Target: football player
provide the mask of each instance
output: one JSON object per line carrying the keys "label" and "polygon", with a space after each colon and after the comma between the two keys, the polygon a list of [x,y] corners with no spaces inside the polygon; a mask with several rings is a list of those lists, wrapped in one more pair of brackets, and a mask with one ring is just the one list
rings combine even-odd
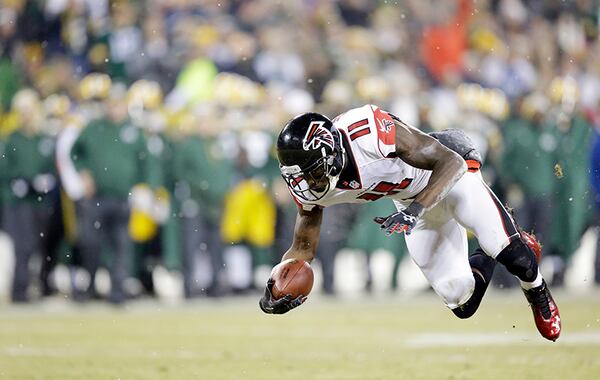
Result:
{"label": "football player", "polygon": [[[458,130],[450,130],[428,135],[373,105],[348,110],[331,121],[319,113],[307,113],[296,117],[286,124],[278,136],[277,151],[281,173],[298,207],[298,212],[292,245],[282,259],[295,258],[311,261],[314,257],[319,239],[323,208],[338,203],[367,203],[386,197],[392,198],[397,210],[389,216],[374,218],[386,234],[404,233],[409,253],[436,292],[458,318],[469,318],[475,313],[489,284],[496,264],[500,263],[519,279],[523,291],[532,309],[536,326],[543,337],[555,341],[561,333],[561,322],[558,309],[538,268],[541,248],[533,236],[519,230],[511,216],[483,180],[479,171],[481,160],[469,139]],[[271,292],[273,280],[269,280],[259,304],[264,313],[282,314],[302,304],[307,297],[273,299]],[[473,255],[468,256],[467,229],[474,233],[480,246]]]}

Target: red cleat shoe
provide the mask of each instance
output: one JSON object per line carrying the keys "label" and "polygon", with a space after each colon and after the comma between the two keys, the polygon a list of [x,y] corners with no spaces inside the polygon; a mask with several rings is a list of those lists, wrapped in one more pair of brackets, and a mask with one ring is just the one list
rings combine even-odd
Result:
{"label": "red cleat shoe", "polygon": [[523,290],[526,297],[532,309],[536,326],[541,335],[548,340],[556,341],[560,335],[561,331],[561,320],[558,308],[551,295],[544,280],[541,286],[528,290]]}
{"label": "red cleat shoe", "polygon": [[520,233],[521,238],[524,243],[532,249],[536,256],[538,264],[541,261],[542,253],[541,251],[542,249],[541,243],[536,239],[535,235],[521,230]]}

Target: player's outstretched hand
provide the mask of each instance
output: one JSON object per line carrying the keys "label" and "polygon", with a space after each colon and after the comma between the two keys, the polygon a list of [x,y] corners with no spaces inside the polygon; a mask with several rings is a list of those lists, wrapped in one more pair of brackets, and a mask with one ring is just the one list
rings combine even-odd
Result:
{"label": "player's outstretched hand", "polygon": [[412,215],[404,211],[400,211],[385,217],[375,217],[374,221],[379,224],[382,230],[385,230],[386,235],[389,236],[395,233],[403,233],[403,232],[407,235],[409,235],[417,221],[417,216]]}
{"label": "player's outstretched hand", "polygon": [[259,305],[262,311],[268,314],[283,314],[301,305],[306,299],[306,297],[301,295],[294,299],[289,295],[287,295],[279,299],[275,299],[272,294],[271,290],[275,281],[270,278],[267,283],[263,297],[259,301]]}

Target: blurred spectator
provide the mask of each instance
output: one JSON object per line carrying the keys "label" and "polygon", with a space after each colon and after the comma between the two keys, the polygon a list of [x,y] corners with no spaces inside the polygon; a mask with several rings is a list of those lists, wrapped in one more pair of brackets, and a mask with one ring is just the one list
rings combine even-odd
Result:
{"label": "blurred spectator", "polygon": [[60,94],[53,94],[44,100],[47,112],[53,116],[47,121],[57,132],[57,136],[55,158],[56,168],[60,182],[60,202],[62,218],[62,223],[56,223],[62,231],[64,242],[67,248],[66,261],[70,266],[72,288],[76,288],[77,270],[82,264],[78,241],[78,231],[76,211],[76,205],[85,195],[84,183],[70,157],[71,150],[83,126],[84,120],[82,114],[77,112],[71,107],[72,103],[67,96]]}
{"label": "blurred spectator", "polygon": [[82,297],[94,297],[95,274],[102,260],[102,253],[108,253],[111,283],[109,302],[122,303],[126,298],[125,280],[130,275],[133,246],[128,227],[130,216],[129,195],[133,186],[146,181],[147,171],[147,154],[145,140],[141,131],[129,123],[127,112],[126,92],[123,85],[107,83],[110,87],[106,104],[106,117],[90,121],[75,142],[71,155],[75,165],[83,178],[85,189],[85,196],[79,203],[79,239],[83,262],[90,275],[90,282]]}
{"label": "blurred spectator", "polygon": [[223,245],[220,229],[220,223],[223,211],[224,195],[229,187],[231,178],[231,168],[219,147],[216,139],[219,132],[218,124],[206,121],[198,127],[193,119],[180,123],[179,137],[174,146],[173,171],[175,183],[175,193],[176,209],[180,218],[181,233],[182,265],[185,298],[192,298],[201,295],[217,295],[221,292],[220,275],[223,265]]}
{"label": "blurred spectator", "polygon": [[[506,193],[505,201],[509,207],[514,209],[514,213],[522,228],[526,231],[533,232],[538,240],[544,245],[545,255],[551,251],[551,234],[553,211],[556,206],[555,178],[553,167],[558,142],[552,133],[545,119],[545,115],[550,106],[549,100],[541,94],[534,93],[515,101],[511,115],[502,123],[502,144],[500,156],[497,163],[498,171],[498,182]],[[498,268],[494,275],[495,284],[502,288],[506,288],[518,286],[518,282],[503,268]]]}
{"label": "blurred spectator", "polygon": [[[392,273],[390,287],[392,289],[397,289],[398,285],[398,269],[401,261],[406,251],[406,247],[403,239],[390,239],[381,233],[381,227],[372,221],[376,216],[389,214],[394,208],[392,201],[380,201],[366,204],[359,209],[355,218],[356,222],[350,231],[348,241],[348,247],[361,250],[367,255],[367,262],[370,263],[370,258],[375,251],[380,250],[384,250],[391,253],[394,258],[394,264],[391,270]],[[368,268],[366,290],[371,291],[373,280],[372,272],[369,265]]]}
{"label": "blurred spectator", "polygon": [[[426,25],[423,31],[422,39],[420,43],[424,65],[436,81],[441,81],[448,75],[456,75],[462,72],[464,61],[464,57],[467,47],[467,25],[468,20],[471,15],[473,6],[470,0],[459,0],[455,2],[449,2],[437,3],[426,2],[431,9],[427,9],[422,16],[427,17],[423,20]],[[445,16],[452,13],[452,7],[456,7],[453,18],[446,18]],[[442,7],[442,9],[433,9],[433,7]]]}
{"label": "blurred spectator", "polygon": [[305,78],[305,70],[304,65],[299,55],[288,42],[295,37],[292,35],[293,31],[282,27],[277,28],[264,28],[261,32],[260,38],[261,48],[255,59],[254,69],[259,79],[264,82],[273,82],[291,87],[301,84]]}
{"label": "blurred spectator", "polygon": [[322,266],[323,276],[323,291],[327,294],[331,295],[335,293],[334,285],[335,281],[334,275],[335,271],[335,259],[338,252],[347,245],[351,229],[354,222],[357,209],[355,205],[343,204],[325,208],[323,215],[323,226],[317,250],[317,257]]}
{"label": "blurred spectator", "polygon": [[142,55],[143,43],[143,34],[138,24],[139,14],[141,10],[136,3],[126,2],[113,2],[111,8],[111,16],[112,24],[107,37],[109,53],[109,72],[114,79],[123,81],[129,78],[131,74],[130,66],[141,59],[148,60]]}
{"label": "blurred spectator", "polygon": [[143,183],[138,184],[131,190],[131,215],[129,223],[129,233],[136,244],[135,266],[133,271],[140,280],[145,290],[150,294],[154,294],[153,270],[164,261],[169,262],[178,257],[177,245],[168,239],[175,239],[168,228],[163,228],[170,220],[170,214],[172,191],[174,186],[172,173],[170,169],[173,164],[173,150],[171,145],[164,134],[167,123],[167,117],[161,106],[163,98],[163,94],[158,82],[143,80],[138,80],[131,85],[128,91],[127,101],[129,114],[133,125],[141,130],[144,135],[146,144],[146,177]]}
{"label": "blurred spectator", "polygon": [[23,76],[13,53],[17,39],[17,28],[18,8],[8,7],[1,7],[0,10],[0,113],[10,111],[11,102],[14,95],[22,85]]}
{"label": "blurred spectator", "polygon": [[552,238],[550,253],[553,259],[555,276],[552,281],[558,285],[562,285],[566,268],[572,255],[579,246],[581,238],[591,219],[591,208],[588,158],[591,146],[591,128],[587,121],[578,114],[567,115],[561,108],[555,107],[549,118],[550,126],[557,142],[557,147],[554,158],[557,163],[555,168],[558,172],[556,184],[555,206],[553,214]]}
{"label": "blurred spectator", "polygon": [[558,142],[549,129],[543,117],[550,107],[549,101],[543,95],[534,93],[516,105],[512,115],[503,124],[503,148],[500,172],[501,181],[508,189],[508,204],[515,209],[516,218],[526,231],[533,231],[539,241],[549,247],[553,210],[555,203],[555,180],[553,168],[554,164],[554,152],[557,148]]}
{"label": "blurred spectator", "polygon": [[43,109],[37,93],[30,89],[24,89],[15,95],[11,106],[19,126],[18,130],[12,133],[7,140],[3,157],[9,191],[5,196],[6,206],[4,210],[4,227],[12,238],[15,249],[15,266],[12,291],[12,302],[27,302],[30,298],[28,290],[30,283],[30,258],[39,257],[41,263],[47,260],[49,232],[51,226],[58,222],[53,216],[58,214],[57,202],[52,198],[56,196],[57,181],[53,161],[55,140],[51,137],[42,133]]}
{"label": "blurred spectator", "polygon": [[1,56],[0,61],[0,111],[5,110],[9,110],[12,99],[14,95],[21,86],[22,77],[19,69],[8,56]]}
{"label": "blurred spectator", "polygon": [[[270,262],[270,250],[274,243],[277,211],[274,200],[269,192],[271,179],[264,172],[269,170],[263,166],[270,157],[266,156],[263,162],[255,162],[248,146],[240,148],[236,165],[235,186],[226,194],[222,224],[222,233],[224,241],[231,246],[225,252],[231,274],[238,273],[230,281],[234,290],[243,291],[250,289],[253,285],[252,266]],[[240,265],[234,265],[236,260]]]}
{"label": "blurred spectator", "polygon": [[[57,290],[55,280],[52,284],[50,275],[65,252],[63,242],[75,243],[72,223],[74,222],[74,210],[73,205],[65,194],[61,185],[58,163],[58,137],[63,127],[76,122],[69,111],[71,102],[67,97],[61,94],[52,94],[43,100],[44,113],[47,117],[44,122],[44,133],[47,137],[51,137],[55,142],[53,170],[57,171],[56,185],[49,195],[50,205],[49,207],[52,211],[50,223],[45,241],[46,256],[41,265],[41,277],[42,295],[47,296],[53,295]],[[67,256],[71,255],[67,252]]]}

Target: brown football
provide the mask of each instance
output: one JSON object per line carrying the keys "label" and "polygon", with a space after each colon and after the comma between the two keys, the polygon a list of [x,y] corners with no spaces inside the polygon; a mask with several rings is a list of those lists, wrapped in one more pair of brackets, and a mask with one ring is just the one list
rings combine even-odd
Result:
{"label": "brown football", "polygon": [[298,259],[287,259],[274,267],[271,274],[272,278],[275,282],[272,289],[272,294],[275,299],[278,299],[290,294],[292,298],[296,298],[301,295],[306,296],[309,294],[312,288],[314,279],[314,274],[311,267],[306,261]]}

